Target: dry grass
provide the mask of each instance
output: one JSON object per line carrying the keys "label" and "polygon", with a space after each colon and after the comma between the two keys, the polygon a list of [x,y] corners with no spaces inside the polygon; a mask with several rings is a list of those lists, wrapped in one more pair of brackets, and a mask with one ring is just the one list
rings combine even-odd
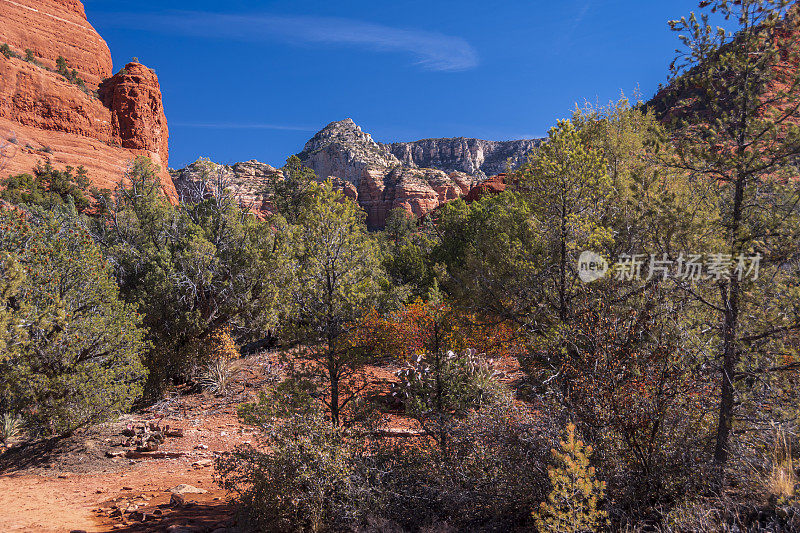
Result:
{"label": "dry grass", "polygon": [[770,494],[780,498],[787,499],[794,498],[796,491],[797,478],[794,467],[793,462],[791,446],[788,442],[784,431],[780,427],[776,427],[776,437],[771,460],[772,464],[772,469],[765,481],[765,487]]}

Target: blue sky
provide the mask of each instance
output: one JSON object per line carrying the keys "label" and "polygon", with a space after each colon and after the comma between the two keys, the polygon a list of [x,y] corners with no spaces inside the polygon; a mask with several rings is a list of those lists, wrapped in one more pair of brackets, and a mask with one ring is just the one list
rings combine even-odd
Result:
{"label": "blue sky", "polygon": [[638,89],[647,98],[665,81],[678,39],[668,28],[667,20],[685,15],[697,7],[697,0],[504,0],[493,2],[467,0],[327,1],[175,0],[84,0],[88,18],[109,44],[117,70],[135,56],[158,73],[170,129],[170,166],[179,168],[203,155],[225,164],[254,158],[280,167],[288,156],[301,150],[307,138],[330,122],[350,117],[377,140],[385,142],[460,136],[500,140],[543,136],[557,119],[567,117],[577,102],[605,102]]}

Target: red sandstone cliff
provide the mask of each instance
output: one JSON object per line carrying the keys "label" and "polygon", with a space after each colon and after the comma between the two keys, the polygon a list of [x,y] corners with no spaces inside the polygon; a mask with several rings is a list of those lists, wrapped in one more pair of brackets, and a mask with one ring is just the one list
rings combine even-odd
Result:
{"label": "red sandstone cliff", "polygon": [[[11,141],[12,145],[3,153],[11,156],[4,164],[0,178],[19,172],[29,172],[39,162],[48,160],[56,166],[85,166],[94,185],[104,188],[113,187],[121,178],[129,162],[137,155],[149,156],[160,167],[163,190],[171,199],[177,197],[168,171],[168,132],[158,80],[153,71],[138,63],[131,63],[113,77],[110,51],[105,42],[88,22],[82,4],[76,0],[0,0],[0,44],[6,43],[18,57],[6,57],[0,54],[0,140]],[[85,83],[85,89],[55,72],[57,58],[61,56]],[[33,52],[36,63],[22,60],[27,49]]]}

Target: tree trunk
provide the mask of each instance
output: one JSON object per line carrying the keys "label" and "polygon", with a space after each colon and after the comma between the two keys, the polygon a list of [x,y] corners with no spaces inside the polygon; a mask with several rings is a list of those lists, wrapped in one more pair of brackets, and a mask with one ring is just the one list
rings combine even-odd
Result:
{"label": "tree trunk", "polygon": [[[334,427],[338,427],[340,424],[340,411],[339,407],[340,395],[339,385],[340,385],[338,366],[336,365],[335,352],[330,344],[329,344],[327,360],[327,368],[330,385],[330,401],[331,421]],[[332,340],[328,342],[333,342]]]}
{"label": "tree trunk", "polygon": [[[728,461],[730,435],[734,417],[735,392],[734,387],[734,377],[738,360],[738,348],[739,310],[740,304],[739,300],[740,290],[739,281],[736,276],[731,276],[731,280],[727,287],[721,286],[722,301],[724,305],[722,351],[723,361],[721,373],[721,394],[716,445],[714,455],[714,463],[721,467]],[[741,252],[739,240],[739,233],[741,225],[745,183],[746,178],[740,170],[737,177],[734,194],[731,224],[731,251],[733,256]]]}

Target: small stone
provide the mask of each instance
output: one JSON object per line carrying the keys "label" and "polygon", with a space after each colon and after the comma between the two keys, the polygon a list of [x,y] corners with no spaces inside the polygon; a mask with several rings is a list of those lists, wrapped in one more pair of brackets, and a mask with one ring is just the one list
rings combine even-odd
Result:
{"label": "small stone", "polygon": [[183,494],[172,493],[170,500],[170,507],[181,507],[186,504],[186,500]]}
{"label": "small stone", "polygon": [[208,447],[206,444],[200,444],[196,446],[195,445],[195,449],[201,450],[205,450],[209,448]]}
{"label": "small stone", "polygon": [[204,489],[197,488],[190,485],[184,484],[179,485],[167,491],[169,492],[182,495],[185,494],[201,494],[209,492]]}
{"label": "small stone", "polygon": [[192,463],[193,468],[200,469],[205,468],[213,466],[213,460],[211,459],[202,459]]}
{"label": "small stone", "polygon": [[69,532],[71,533],[88,533],[84,530],[74,529]]}
{"label": "small stone", "polygon": [[59,480],[60,479],[67,479],[71,476],[70,475],[69,473],[62,473],[58,475]]}
{"label": "small stone", "polygon": [[167,533],[197,533],[198,530],[195,528],[186,526],[172,525],[167,528]]}
{"label": "small stone", "polygon": [[124,491],[132,491],[133,489],[132,487],[128,486],[123,486],[122,489]]}

